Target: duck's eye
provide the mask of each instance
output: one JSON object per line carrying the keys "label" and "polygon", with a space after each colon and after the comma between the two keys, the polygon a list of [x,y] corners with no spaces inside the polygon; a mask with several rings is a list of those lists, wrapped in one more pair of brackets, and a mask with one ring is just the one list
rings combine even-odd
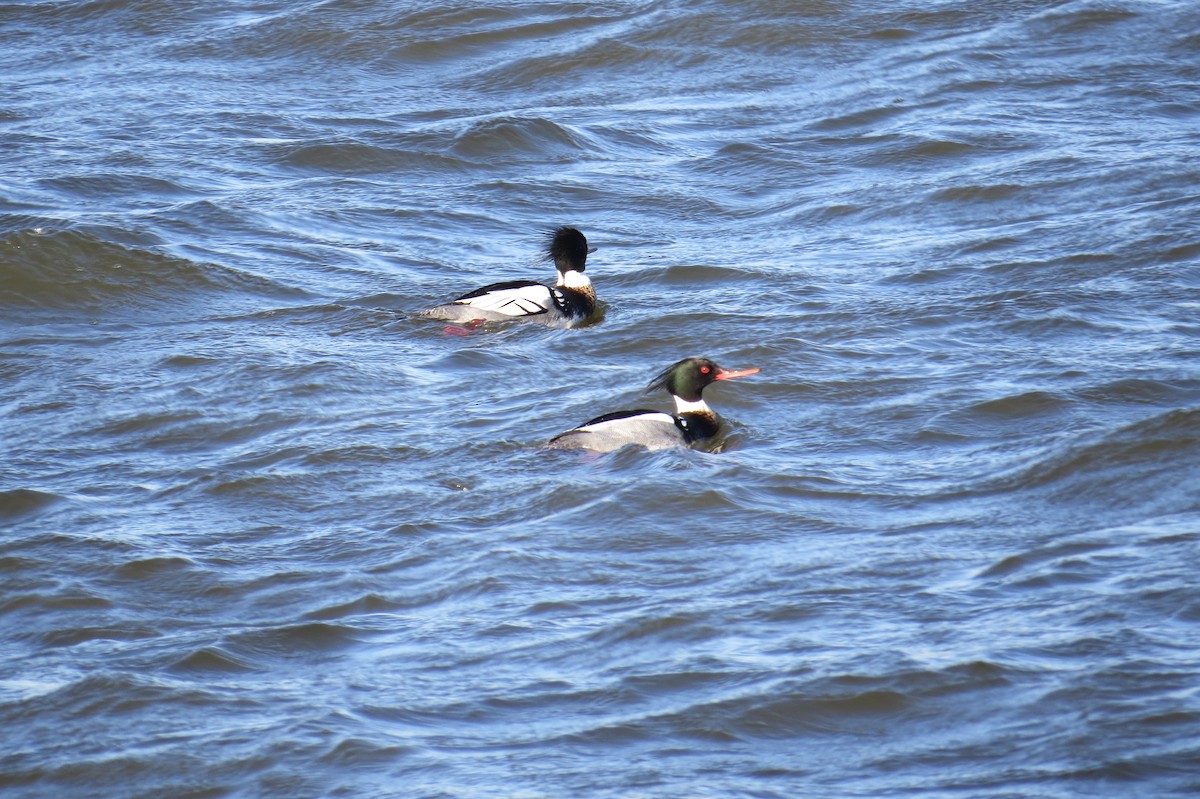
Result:
{"label": "duck's eye", "polygon": [[703,374],[708,374],[711,372],[711,368],[709,366],[705,365],[700,367],[700,372]]}

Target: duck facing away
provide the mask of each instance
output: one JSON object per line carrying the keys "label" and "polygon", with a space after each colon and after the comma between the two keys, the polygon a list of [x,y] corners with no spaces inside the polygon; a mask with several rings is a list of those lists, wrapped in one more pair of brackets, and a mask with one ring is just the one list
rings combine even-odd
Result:
{"label": "duck facing away", "polygon": [[532,281],[511,281],[492,284],[463,295],[447,303],[419,312],[416,316],[459,323],[475,323],[489,321],[525,320],[566,327],[573,327],[589,319],[595,312],[596,296],[590,280],[584,273],[587,256],[596,249],[589,249],[586,237],[577,228],[564,226],[548,234],[550,239],[545,256],[555,264],[558,274],[556,285],[551,287]]}
{"label": "duck facing away", "polygon": [[622,411],[602,415],[550,439],[544,446],[559,449],[577,448],[601,452],[609,452],[631,444],[650,450],[689,446],[714,436],[720,428],[721,419],[702,399],[702,390],[713,382],[757,374],[761,369],[725,370],[708,358],[690,357],[671,365],[648,385],[646,392],[664,388],[673,396],[676,408],[675,414],[643,409]]}

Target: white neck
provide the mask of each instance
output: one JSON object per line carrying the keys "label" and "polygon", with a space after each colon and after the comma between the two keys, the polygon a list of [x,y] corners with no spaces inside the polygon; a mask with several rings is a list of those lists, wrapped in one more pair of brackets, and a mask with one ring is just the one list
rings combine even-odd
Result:
{"label": "white neck", "polygon": [[712,413],[708,405],[701,399],[695,402],[690,402],[675,395],[676,413],[678,414],[689,413]]}
{"label": "white neck", "polygon": [[585,274],[576,270],[567,270],[569,271],[559,273],[557,285],[561,287],[576,288],[585,288],[591,286],[591,281]]}

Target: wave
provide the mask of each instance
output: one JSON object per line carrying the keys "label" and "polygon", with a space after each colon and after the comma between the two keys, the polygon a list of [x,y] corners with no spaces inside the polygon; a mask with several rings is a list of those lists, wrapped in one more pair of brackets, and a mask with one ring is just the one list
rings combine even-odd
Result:
{"label": "wave", "polygon": [[289,144],[278,160],[283,165],[294,169],[313,172],[353,175],[403,172],[409,178],[415,175],[444,175],[459,173],[473,165],[469,162],[446,152],[451,143],[451,135],[381,133],[377,131],[365,131],[358,136],[311,141],[299,146]]}
{"label": "wave", "polygon": [[471,123],[457,138],[453,146],[454,152],[464,157],[493,159],[524,155],[542,160],[547,158],[569,160],[597,150],[597,146],[582,132],[540,117],[503,116]]}
{"label": "wave", "polygon": [[[1057,448],[1033,463],[985,481],[981,487],[983,493],[1004,493],[1031,490],[1048,491],[1054,500],[1062,502],[1086,501],[1098,506],[1111,506],[1138,513],[1167,513],[1176,505],[1187,506],[1193,502],[1189,486],[1200,472],[1200,408],[1170,410],[1118,428],[1084,434]],[[1174,490],[1164,490],[1164,486],[1174,486]]]}
{"label": "wave", "polygon": [[1043,391],[1029,391],[981,401],[939,415],[922,430],[922,436],[983,437],[1010,434],[1015,427],[1019,427],[1024,435],[1036,430],[1051,432],[1059,429],[1069,421],[1074,405],[1066,397]]}
{"label": "wave", "polygon": [[0,518],[7,519],[12,519],[36,513],[57,503],[64,498],[59,495],[34,489],[20,488],[0,491]]}
{"label": "wave", "polygon": [[144,320],[146,311],[170,312],[183,306],[209,302],[232,295],[252,294],[258,297],[296,297],[300,292],[259,276],[216,264],[199,263],[105,240],[83,232],[68,230],[49,231],[21,230],[0,238],[0,309],[66,312],[108,317],[134,311]]}

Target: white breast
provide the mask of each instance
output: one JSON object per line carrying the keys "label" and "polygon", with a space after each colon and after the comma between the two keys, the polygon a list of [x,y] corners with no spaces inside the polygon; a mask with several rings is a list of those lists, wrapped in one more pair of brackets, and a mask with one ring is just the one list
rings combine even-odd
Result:
{"label": "white breast", "polygon": [[565,287],[575,289],[581,289],[591,287],[592,283],[585,273],[574,270],[569,270],[564,273],[559,273],[557,285],[561,287]]}

